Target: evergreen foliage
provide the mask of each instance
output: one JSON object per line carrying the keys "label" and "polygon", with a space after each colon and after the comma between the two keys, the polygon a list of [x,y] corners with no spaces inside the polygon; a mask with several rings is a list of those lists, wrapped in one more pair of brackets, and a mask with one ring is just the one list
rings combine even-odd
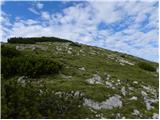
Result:
{"label": "evergreen foliage", "polygon": [[62,95],[60,96],[55,94],[55,93],[52,89],[48,87],[43,83],[40,84],[42,84],[41,86],[33,84],[28,78],[24,85],[18,83],[16,79],[10,79],[8,80],[2,79],[2,118],[5,119],[10,119],[8,118],[16,119],[20,119],[25,118],[29,119],[44,118],[42,119],[49,118],[74,118],[74,116],[81,116],[77,114],[79,113],[77,112],[81,110],[81,107],[78,107],[78,105],[82,106],[83,98],[83,96],[74,96],[75,92],[68,91],[67,93],[62,93]]}
{"label": "evergreen foliage", "polygon": [[156,71],[156,68],[152,65],[146,62],[139,62],[138,65],[140,68],[145,70],[153,72]]}
{"label": "evergreen foliage", "polygon": [[[39,77],[41,75],[55,74],[59,72],[62,68],[62,64],[60,62],[48,59],[35,57],[36,56],[26,56],[20,55],[20,52],[9,47],[4,47],[2,50],[2,64],[1,62],[2,70],[2,74],[4,77],[8,77],[16,75],[22,75],[30,77]],[[21,56],[18,56],[19,55]]]}

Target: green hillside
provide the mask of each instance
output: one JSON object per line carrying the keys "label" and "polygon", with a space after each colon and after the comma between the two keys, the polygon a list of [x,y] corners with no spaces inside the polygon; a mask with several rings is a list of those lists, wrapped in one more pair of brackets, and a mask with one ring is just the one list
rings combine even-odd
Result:
{"label": "green hillside", "polygon": [[53,37],[49,38],[43,37],[41,38],[12,38],[8,40],[8,43],[1,44],[1,68],[2,66],[1,75],[1,117],[4,118],[68,118],[106,118],[110,119],[131,118],[157,118],[159,111],[159,95],[158,91],[159,87],[158,74],[158,63],[152,62],[129,55],[104,49],[92,46],[76,43],[66,40]]}

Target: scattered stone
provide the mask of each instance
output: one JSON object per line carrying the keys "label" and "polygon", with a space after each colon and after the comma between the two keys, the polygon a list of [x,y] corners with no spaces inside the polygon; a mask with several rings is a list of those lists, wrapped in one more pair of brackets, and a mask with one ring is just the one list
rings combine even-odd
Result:
{"label": "scattered stone", "polygon": [[152,86],[146,86],[142,85],[143,89],[144,89],[148,92],[152,94],[156,94],[156,90],[151,87]]}
{"label": "scattered stone", "polygon": [[59,95],[57,96],[62,97],[64,95],[76,97],[83,96],[83,93],[82,93],[78,91],[72,91],[69,93],[61,91],[57,91],[59,92],[55,92],[55,95]]}
{"label": "scattered stone", "polygon": [[120,63],[122,65],[128,64],[129,65],[133,65],[135,64],[128,61],[121,58],[118,58],[116,61]]}
{"label": "scattered stone", "polygon": [[159,119],[159,114],[155,113],[154,112],[152,118],[155,119]]}
{"label": "scattered stone", "polygon": [[132,87],[128,87],[129,90],[132,91],[135,89]]}
{"label": "scattered stone", "polygon": [[143,91],[141,91],[142,96],[147,96],[147,93]]}
{"label": "scattered stone", "polygon": [[115,56],[116,55],[108,55],[108,58],[112,60],[114,60],[120,64],[123,65],[127,64],[130,65],[134,65],[134,63],[128,61],[123,58]]}
{"label": "scattered stone", "polygon": [[116,115],[116,119],[120,118],[121,117],[120,113],[117,113]]}
{"label": "scattered stone", "polygon": [[45,46],[35,45],[29,45],[25,44],[27,45],[17,45],[16,48],[18,50],[31,49],[32,49],[32,51],[36,50],[38,48],[42,50],[47,50],[49,48]]}
{"label": "scattered stone", "polygon": [[153,107],[153,105],[152,107],[150,102],[146,100],[146,102],[145,100],[147,110],[151,110]]}
{"label": "scattered stone", "polygon": [[100,103],[98,102],[96,102],[90,99],[84,99],[84,105],[92,108],[97,110],[104,109],[111,109],[119,107],[120,109],[122,106],[122,101],[120,100],[121,96],[117,95],[115,95],[111,97],[105,101]]}
{"label": "scattered stone", "polygon": [[137,100],[137,98],[138,97],[134,96],[129,99],[131,100]]}
{"label": "scattered stone", "polygon": [[116,57],[112,55],[108,55],[108,58],[112,60],[115,60],[116,58]]}
{"label": "scattered stone", "polygon": [[106,80],[109,80],[111,76],[108,74]]}
{"label": "scattered stone", "polygon": [[41,96],[43,93],[43,91],[40,89],[39,91]]}
{"label": "scattered stone", "polygon": [[125,97],[126,93],[125,87],[122,87],[121,90],[123,97],[124,95]]}
{"label": "scattered stone", "polygon": [[61,95],[63,93],[60,91],[56,92],[55,91],[55,95]]}
{"label": "scattered stone", "polygon": [[19,44],[17,47],[16,45],[16,50],[19,50],[20,49]]}
{"label": "scattered stone", "polygon": [[63,75],[62,77],[65,79],[71,79],[72,77],[73,76],[69,76]]}
{"label": "scattered stone", "polygon": [[78,56],[81,54],[78,52],[77,55]]}
{"label": "scattered stone", "polygon": [[79,49],[81,50],[79,51],[80,53],[84,53],[83,49]]}
{"label": "scattered stone", "polygon": [[70,50],[72,50],[72,48],[67,48]]}
{"label": "scattered stone", "polygon": [[57,46],[56,45],[56,50],[59,51],[63,50]]}
{"label": "scattered stone", "polygon": [[159,73],[159,68],[158,69],[157,67],[156,72]]}
{"label": "scattered stone", "polygon": [[116,80],[119,82],[120,82],[120,79]]}
{"label": "scattered stone", "polygon": [[67,52],[68,54],[72,54],[72,51],[68,50]]}
{"label": "scattered stone", "polygon": [[101,84],[101,77],[99,75],[95,74],[94,74],[92,78],[87,79],[86,81],[91,84]]}
{"label": "scattered stone", "polygon": [[35,51],[36,49],[36,47],[34,45],[32,48],[32,51]]}
{"label": "scattered stone", "polygon": [[80,96],[80,92],[78,91],[77,90],[74,94],[74,96]]}
{"label": "scattered stone", "polygon": [[25,86],[26,82],[26,77],[24,76],[22,76],[18,78],[17,82],[24,86]]}
{"label": "scattered stone", "polygon": [[141,93],[144,99],[144,101],[146,104],[146,108],[147,110],[151,110],[151,109],[155,107],[151,105],[153,104],[151,103],[155,103],[158,102],[158,98],[154,98],[154,99],[148,97],[146,92],[142,91],[141,92]]}
{"label": "scattered stone", "polygon": [[114,85],[112,88],[113,89],[115,89]]}
{"label": "scattered stone", "polygon": [[111,83],[107,81],[104,83],[109,87],[113,87],[112,83]]}
{"label": "scattered stone", "polygon": [[78,69],[84,71],[86,70],[84,67],[82,67],[80,68]]}
{"label": "scattered stone", "polygon": [[141,113],[136,109],[134,109],[132,115],[139,115]]}
{"label": "scattered stone", "polygon": [[138,84],[138,81],[133,81],[134,84]]}

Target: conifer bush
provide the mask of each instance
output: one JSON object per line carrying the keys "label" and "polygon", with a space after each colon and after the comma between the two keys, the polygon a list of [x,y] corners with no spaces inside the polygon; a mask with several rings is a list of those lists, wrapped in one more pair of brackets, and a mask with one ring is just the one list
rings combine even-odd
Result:
{"label": "conifer bush", "polygon": [[153,72],[156,71],[156,68],[152,65],[146,62],[139,62],[138,65],[140,68],[145,70]]}

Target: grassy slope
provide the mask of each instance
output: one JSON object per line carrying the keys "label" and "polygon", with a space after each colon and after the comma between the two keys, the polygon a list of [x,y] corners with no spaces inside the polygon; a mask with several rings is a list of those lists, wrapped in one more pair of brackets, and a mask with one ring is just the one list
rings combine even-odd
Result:
{"label": "grassy slope", "polygon": [[[150,72],[145,70],[140,69],[136,64],[137,62],[145,60],[136,57],[107,50],[95,47],[87,46],[82,44],[81,47],[69,45],[68,43],[64,43],[54,42],[53,43],[47,42],[42,43],[38,43],[34,45],[46,48],[43,50],[40,48],[34,51],[31,49],[25,49],[21,51],[27,55],[32,55],[36,56],[41,57],[56,59],[62,62],[65,67],[63,71],[59,74],[55,76],[49,75],[51,76],[41,76],[39,79],[43,81],[55,91],[80,91],[84,93],[85,97],[99,102],[105,101],[107,98],[115,94],[119,94],[122,98],[123,106],[122,108],[115,108],[111,110],[107,110],[103,109],[99,110],[93,110],[98,113],[102,113],[104,118],[115,118],[115,114],[119,113],[127,118],[150,118],[153,113],[158,113],[158,103],[154,104],[154,108],[150,111],[146,110],[146,107],[141,94],[142,85],[146,86],[150,86],[155,90],[158,95],[158,73],[154,72]],[[91,78],[94,74],[98,74],[104,82],[106,79],[106,74],[109,74],[111,77],[110,82],[116,84],[118,79],[120,79],[120,85],[116,85],[116,89],[108,88],[104,85],[98,84],[93,85],[86,82],[86,79]],[[108,58],[108,56],[120,57],[131,62],[136,63],[133,66],[129,65],[121,65],[117,62]],[[86,107],[79,113],[82,114],[84,118],[96,118],[95,114]],[[131,86],[134,90],[132,91],[128,90],[130,94],[128,94],[125,96],[122,95],[121,90],[122,86],[124,86],[128,89]],[[142,116],[138,116],[132,115],[133,109],[137,109],[141,112]],[[135,101],[128,100],[133,96],[137,96],[139,100]],[[157,63],[146,61],[157,67],[159,67]],[[15,47],[19,44],[7,44],[7,45]],[[139,83],[134,85],[133,81],[137,81]],[[80,70],[83,66],[86,70]],[[151,98],[153,95],[149,93]],[[68,78],[65,76],[72,76]]]}

